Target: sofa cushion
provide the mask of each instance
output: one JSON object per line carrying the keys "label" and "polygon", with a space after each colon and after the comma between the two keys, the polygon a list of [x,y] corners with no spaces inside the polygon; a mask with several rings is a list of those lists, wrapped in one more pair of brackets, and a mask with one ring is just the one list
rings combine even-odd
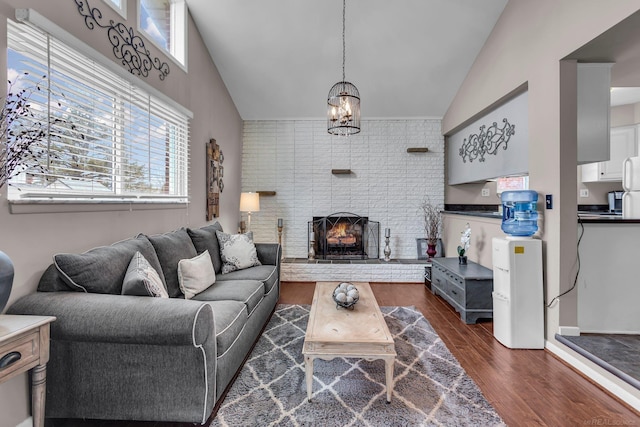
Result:
{"label": "sofa cushion", "polygon": [[253,232],[241,234],[231,234],[215,231],[219,242],[222,261],[223,261],[222,272],[224,274],[234,271],[243,269],[254,266],[261,265],[260,261],[258,260],[257,253],[253,240]]}
{"label": "sofa cushion", "polygon": [[77,287],[72,286],[68,284],[64,281],[55,264],[51,264],[43,273],[38,284],[37,291],[42,292],[74,291],[84,291]]}
{"label": "sofa cushion", "polygon": [[224,231],[218,221],[213,224],[196,229],[187,228],[187,231],[199,255],[208,249],[216,273],[221,273],[222,261],[220,255],[220,249],[218,240],[216,235],[216,231]]}
{"label": "sofa cushion", "polygon": [[164,272],[155,250],[145,235],[121,241],[108,246],[97,247],[81,254],[54,254],[54,263],[62,279],[72,288],[76,290],[92,293],[121,294],[123,282],[130,262],[135,253],[139,251],[148,261],[151,266],[159,273]]}
{"label": "sofa cushion", "polygon": [[264,287],[262,282],[254,280],[235,280],[229,281],[219,282],[200,293],[192,299],[202,301],[215,301],[228,300],[239,301],[245,304],[249,316],[264,296]]}
{"label": "sofa cushion", "polygon": [[193,258],[180,260],[178,264],[178,277],[180,289],[184,294],[186,299],[190,299],[203,291],[215,283],[216,278],[212,262],[207,250],[201,254]]}
{"label": "sofa cushion", "polygon": [[186,230],[182,228],[175,231],[163,234],[148,236],[149,240],[155,249],[163,271],[169,297],[177,297],[182,295],[179,285],[178,276],[178,262],[183,259],[189,259],[197,256],[196,250]]}
{"label": "sofa cushion", "polygon": [[129,265],[123,282],[122,291],[123,295],[147,296],[164,298],[168,298],[168,294],[164,284],[158,272],[151,266],[146,258],[138,251],[133,256]]}
{"label": "sofa cushion", "polygon": [[223,281],[248,280],[256,280],[264,283],[264,293],[268,294],[277,282],[278,278],[278,274],[277,267],[272,265],[262,265],[240,270],[229,273],[216,276],[219,283]]}
{"label": "sofa cushion", "polygon": [[227,300],[222,301],[212,301],[206,302],[213,308],[217,350],[217,357],[221,357],[233,344],[242,331],[247,321],[248,317],[245,304],[239,301]]}

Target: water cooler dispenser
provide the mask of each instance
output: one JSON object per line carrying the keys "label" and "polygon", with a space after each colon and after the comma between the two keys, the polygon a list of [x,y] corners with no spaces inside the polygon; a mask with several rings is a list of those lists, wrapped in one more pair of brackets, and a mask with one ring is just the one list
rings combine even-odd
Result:
{"label": "water cooler dispenser", "polygon": [[536,207],[538,196],[535,191],[508,191],[502,193],[503,215],[502,230],[508,235],[504,238],[492,238],[493,260],[493,321],[494,337],[508,348],[544,349],[544,314],[542,264],[542,241],[531,236],[537,231],[537,212]]}
{"label": "water cooler dispenser", "polygon": [[538,197],[537,192],[529,190],[522,190],[520,191],[506,191],[501,194],[501,198],[503,210],[503,215],[501,228],[507,235],[516,236],[532,236],[538,229],[537,222],[538,216],[536,208]]}

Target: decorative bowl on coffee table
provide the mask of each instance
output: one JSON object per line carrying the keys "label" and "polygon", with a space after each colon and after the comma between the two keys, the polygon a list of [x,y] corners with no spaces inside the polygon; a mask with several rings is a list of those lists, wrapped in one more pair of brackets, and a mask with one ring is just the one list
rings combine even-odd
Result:
{"label": "decorative bowl on coffee table", "polygon": [[332,294],[332,298],[337,304],[336,308],[343,307],[343,308],[352,309],[355,305],[359,299],[359,293],[356,287],[352,283],[348,282],[341,282],[334,290]]}

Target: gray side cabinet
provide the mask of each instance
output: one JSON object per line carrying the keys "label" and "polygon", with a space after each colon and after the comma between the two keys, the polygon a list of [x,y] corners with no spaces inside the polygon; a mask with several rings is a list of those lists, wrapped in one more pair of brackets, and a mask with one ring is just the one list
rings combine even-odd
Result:
{"label": "gray side cabinet", "polygon": [[462,320],[467,324],[476,323],[479,318],[493,318],[492,296],[493,286],[493,271],[469,260],[467,265],[460,265],[457,258],[432,258],[432,272],[431,289],[432,293],[441,296],[459,312]]}

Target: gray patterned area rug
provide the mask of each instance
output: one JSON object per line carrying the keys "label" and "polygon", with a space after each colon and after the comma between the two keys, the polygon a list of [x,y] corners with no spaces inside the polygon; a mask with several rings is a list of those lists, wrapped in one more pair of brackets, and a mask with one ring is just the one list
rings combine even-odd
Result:
{"label": "gray patterned area rug", "polygon": [[386,403],[384,362],[339,358],[328,361],[318,359],[314,361],[313,401],[307,402],[304,363],[302,349],[310,306],[302,305],[278,305],[277,309],[227,396],[211,426],[473,426],[500,426],[505,424],[447,348],[426,319],[413,307],[381,307],[390,331],[394,337],[397,356],[394,371],[395,384],[391,403]]}

